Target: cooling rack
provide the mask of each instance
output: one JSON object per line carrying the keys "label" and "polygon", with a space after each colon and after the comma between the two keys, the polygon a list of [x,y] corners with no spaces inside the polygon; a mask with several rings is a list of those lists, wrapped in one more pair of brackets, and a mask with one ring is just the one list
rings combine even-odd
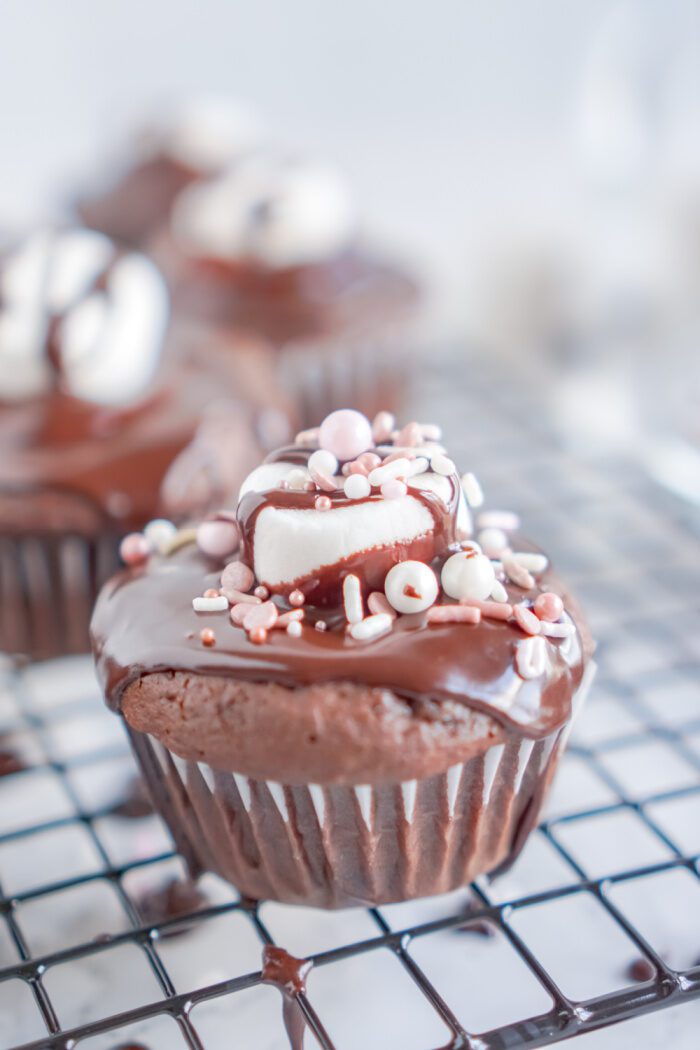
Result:
{"label": "cooling rack", "polygon": [[242,899],[210,875],[191,888],[164,827],[133,788],[135,771],[118,720],[102,709],[88,661],[79,658],[25,667],[6,661],[0,674],[0,1048],[107,1050],[125,1045],[153,1050],[285,1047],[279,992],[261,982],[261,948],[272,943],[313,962],[306,993],[297,1000],[307,1023],[306,1047],[498,1048],[539,1046],[700,997],[700,746],[698,514],[650,480],[639,457],[577,449],[574,456],[536,387],[522,378],[506,382],[486,364],[470,367],[467,389],[459,362],[446,358],[423,383],[420,418],[443,419],[454,458],[479,475],[490,505],[514,509],[568,577],[589,614],[598,643],[598,679],[574,732],[542,822],[511,872],[443,898],[332,914]]}

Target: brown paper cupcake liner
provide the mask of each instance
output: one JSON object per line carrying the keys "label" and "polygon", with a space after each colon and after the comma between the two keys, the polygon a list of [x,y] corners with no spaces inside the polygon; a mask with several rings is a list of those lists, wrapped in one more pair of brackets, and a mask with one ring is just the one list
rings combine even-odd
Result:
{"label": "brown paper cupcake liner", "polygon": [[[385,903],[447,892],[514,861],[538,816],[570,728],[571,723],[537,742],[512,733],[480,754],[435,776],[379,786],[293,785],[251,778],[177,757],[152,736],[128,730],[156,804],[193,871],[213,871],[236,886],[246,896],[332,908]],[[593,676],[590,670],[575,699],[578,710]]]}

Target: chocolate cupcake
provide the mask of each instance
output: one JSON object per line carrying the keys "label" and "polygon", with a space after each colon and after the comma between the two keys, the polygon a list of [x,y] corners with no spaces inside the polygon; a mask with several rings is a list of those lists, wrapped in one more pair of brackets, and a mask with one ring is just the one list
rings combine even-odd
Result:
{"label": "chocolate cupcake", "polygon": [[203,412],[222,396],[222,381],[169,352],[169,306],[166,285],[152,262],[138,253],[120,252],[107,238],[89,230],[39,232],[0,259],[0,546],[0,650],[40,657],[88,650],[88,623],[97,588],[116,569],[119,539],[171,509],[161,492],[161,484],[171,464],[195,435]]}
{"label": "chocolate cupcake", "polygon": [[245,107],[225,100],[200,98],[191,100],[153,123],[134,136],[125,156],[114,165],[93,190],[81,196],[74,207],[85,225],[131,247],[141,247],[168,222],[173,203],[182,190],[202,179],[209,178],[257,148],[262,138],[261,126],[255,114]]}
{"label": "chocolate cupcake", "polygon": [[501,518],[473,538],[470,509],[482,500],[473,476],[461,478],[439,442],[439,429],[411,423],[398,430],[385,412],[372,425],[357,412],[341,411],[326,418],[320,428],[272,455],[244,483],[236,512],[241,544],[238,557],[217,558],[214,532],[200,533],[204,552],[192,544],[116,576],[100,594],[91,628],[97,665],[109,705],[122,715],[154,800],[194,871],[213,870],[248,895],[329,907],[381,903],[448,891],[512,864],[534,825],[591,672],[590,645],[583,622],[542,553],[501,527],[514,524]]}
{"label": "chocolate cupcake", "polygon": [[244,332],[266,341],[276,352],[283,387],[293,392],[305,425],[347,402],[372,414],[387,400],[401,398],[412,360],[406,334],[417,304],[417,287],[410,275],[366,246],[360,236],[355,208],[342,178],[328,165],[283,159],[267,151],[243,160],[218,177],[191,185],[175,198],[170,221],[150,245],[170,284],[176,313],[193,326],[194,338],[200,340],[200,326],[215,333],[224,353],[234,334]]}

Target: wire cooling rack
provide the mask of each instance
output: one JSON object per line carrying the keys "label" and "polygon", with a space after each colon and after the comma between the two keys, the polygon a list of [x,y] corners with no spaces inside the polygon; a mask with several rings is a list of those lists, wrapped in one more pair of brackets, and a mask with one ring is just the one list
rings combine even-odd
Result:
{"label": "wire cooling rack", "polygon": [[156,1050],[286,1047],[278,992],[261,983],[261,947],[272,942],[314,963],[300,1006],[308,1024],[306,1044],[330,1048],[494,1048],[539,1046],[700,997],[700,748],[698,516],[648,479],[642,465],[630,458],[568,452],[535,389],[470,368],[469,390],[461,390],[459,365],[446,363],[422,392],[421,417],[444,419],[452,453],[481,477],[490,505],[515,509],[570,579],[588,612],[599,644],[597,682],[572,737],[543,820],[510,873],[445,897],[366,910],[329,913],[245,900],[209,875],[194,895],[163,825],[137,797],[123,802],[135,770],[118,720],[102,709],[88,660],[75,659],[21,668],[7,662],[0,675],[0,1048],[106,1050],[129,1045]]}

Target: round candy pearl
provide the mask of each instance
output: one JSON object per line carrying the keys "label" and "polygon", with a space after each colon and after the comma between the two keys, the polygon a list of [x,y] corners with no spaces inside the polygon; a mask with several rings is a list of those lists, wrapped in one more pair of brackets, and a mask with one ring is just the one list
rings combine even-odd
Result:
{"label": "round candy pearl", "polygon": [[312,453],[308,461],[308,467],[310,471],[315,471],[320,474],[325,476],[331,478],[335,475],[338,469],[338,461],[335,455],[326,449],[318,449]]}
{"label": "round candy pearl", "polygon": [[199,525],[196,535],[196,541],[199,548],[205,555],[214,558],[225,558],[237,549],[240,541],[240,533],[238,527],[235,523],[227,521],[205,521]]}
{"label": "round candy pearl", "polygon": [[443,588],[450,597],[457,599],[469,599],[486,600],[490,596],[495,580],[495,573],[492,565],[488,558],[481,554],[470,551],[465,551],[453,555],[446,561],[442,569],[441,578]]}
{"label": "round candy pearl", "polygon": [[373,442],[370,424],[366,417],[360,412],[350,409],[343,409],[330,413],[321,424],[319,435],[319,443],[321,448],[332,453],[340,460],[345,461],[355,458],[372,447]]}
{"label": "round candy pearl", "polygon": [[386,598],[394,609],[401,613],[417,613],[425,610],[435,603],[438,592],[438,581],[432,569],[423,562],[409,560],[397,564],[388,573],[384,584]]}
{"label": "round candy pearl", "polygon": [[554,622],[558,621],[563,612],[563,601],[559,596],[551,592],[544,592],[537,597],[534,603],[534,611],[538,618],[545,621]]}
{"label": "round candy pearl", "polygon": [[129,566],[133,566],[143,563],[152,552],[152,548],[145,536],[141,533],[131,533],[124,537],[121,542],[119,550],[120,556],[123,562]]}
{"label": "round candy pearl", "polygon": [[371,486],[366,476],[356,473],[348,476],[343,485],[344,493],[348,499],[355,500],[363,499],[369,495],[371,491]]}
{"label": "round candy pearl", "polygon": [[151,546],[163,554],[167,548],[168,544],[177,531],[176,527],[171,521],[164,519],[155,519],[148,523],[143,530],[144,535]]}

